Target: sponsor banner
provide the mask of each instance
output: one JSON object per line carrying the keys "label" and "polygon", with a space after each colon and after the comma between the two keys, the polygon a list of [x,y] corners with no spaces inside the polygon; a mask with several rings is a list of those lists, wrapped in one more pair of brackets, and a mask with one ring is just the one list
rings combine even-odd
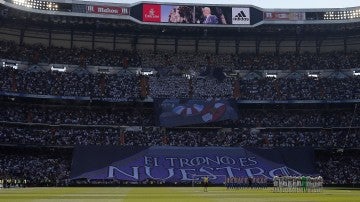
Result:
{"label": "sponsor banner", "polygon": [[197,124],[203,124],[231,119],[232,120],[238,119],[237,107],[235,100],[214,99],[202,100],[176,99],[165,99],[163,100],[155,100],[156,108],[155,110],[159,118],[159,125],[166,127],[172,127],[188,125]]}
{"label": "sponsor banner", "polygon": [[74,151],[72,163],[71,176],[72,179],[113,179],[139,182],[149,180],[155,180],[163,182],[171,182],[190,183],[194,180],[201,180],[201,176],[209,176],[210,183],[217,184],[224,183],[226,177],[259,178],[265,178],[272,180],[275,175],[280,176],[292,176],[313,175],[317,174],[313,166],[314,152],[312,148],[281,148],[267,149],[235,147],[172,147],[168,146],[140,147],[133,146],[129,147],[125,146],[121,147],[113,146],[77,146]]}
{"label": "sponsor banner", "polygon": [[306,14],[303,12],[265,12],[264,15],[264,20],[270,20],[279,21],[284,20],[297,21],[301,21],[306,20]]}
{"label": "sponsor banner", "polygon": [[86,12],[89,13],[103,14],[110,15],[129,15],[130,13],[130,8],[115,7],[109,6],[103,6],[90,5],[86,6]]}
{"label": "sponsor banner", "polygon": [[129,126],[125,128],[125,131],[137,132],[142,131],[142,126]]}
{"label": "sponsor banner", "polygon": [[143,7],[143,21],[146,22],[161,22],[161,5],[155,4],[144,4]]}
{"label": "sponsor banner", "polygon": [[231,8],[229,7],[224,7],[206,6],[196,6],[195,9],[195,23],[198,24],[216,24],[225,25],[230,24],[232,23],[231,16]]}
{"label": "sponsor banner", "polygon": [[250,8],[232,8],[232,24],[242,24],[247,25],[245,24],[250,24]]}
{"label": "sponsor banner", "polygon": [[130,8],[116,7],[105,6],[93,5],[87,5],[86,10],[87,13],[103,14],[116,15],[129,15],[130,13]]}

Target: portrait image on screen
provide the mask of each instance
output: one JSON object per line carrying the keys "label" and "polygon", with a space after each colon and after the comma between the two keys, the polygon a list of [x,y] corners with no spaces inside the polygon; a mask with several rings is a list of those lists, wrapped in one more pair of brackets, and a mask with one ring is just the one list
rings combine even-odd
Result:
{"label": "portrait image on screen", "polygon": [[204,6],[198,6],[196,7],[195,8],[195,23],[198,24],[222,24],[224,25],[231,24],[231,8],[229,7],[224,7]]}
{"label": "portrait image on screen", "polygon": [[161,22],[166,23],[194,23],[194,7],[192,6],[182,6],[166,5],[162,5],[161,8]]}

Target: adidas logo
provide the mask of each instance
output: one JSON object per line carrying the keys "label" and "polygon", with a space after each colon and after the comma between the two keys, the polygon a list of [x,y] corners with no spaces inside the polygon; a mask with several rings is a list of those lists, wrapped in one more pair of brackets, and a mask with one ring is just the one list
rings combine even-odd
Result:
{"label": "adidas logo", "polygon": [[239,12],[239,13],[234,16],[236,17],[233,17],[233,20],[236,21],[250,21],[250,18],[246,16],[244,12],[242,11]]}

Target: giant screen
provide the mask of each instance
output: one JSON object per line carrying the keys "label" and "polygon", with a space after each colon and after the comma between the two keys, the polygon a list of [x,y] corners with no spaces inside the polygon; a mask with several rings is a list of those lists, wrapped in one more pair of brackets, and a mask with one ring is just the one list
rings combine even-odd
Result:
{"label": "giant screen", "polygon": [[143,16],[142,20],[145,22],[170,23],[195,24],[222,25],[236,25],[240,24],[245,25],[249,25],[251,17],[250,14],[250,8],[244,7],[236,7],[214,6],[209,6],[179,5],[171,5],[163,4],[165,5],[155,4],[143,4]]}

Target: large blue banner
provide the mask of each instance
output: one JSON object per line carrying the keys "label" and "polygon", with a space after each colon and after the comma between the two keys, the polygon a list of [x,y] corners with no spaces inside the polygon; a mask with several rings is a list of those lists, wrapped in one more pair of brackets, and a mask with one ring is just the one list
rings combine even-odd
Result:
{"label": "large blue banner", "polygon": [[181,183],[192,182],[193,179],[197,180],[201,178],[200,176],[209,176],[212,183],[223,183],[226,175],[226,177],[263,177],[271,179],[276,175],[281,176],[285,176],[316,175],[313,165],[314,151],[310,148],[289,148],[267,149],[248,148],[238,147],[234,148],[224,147],[151,147],[147,148],[143,147],[89,146],[80,146],[75,149],[73,159],[71,178],[76,179],[84,178],[89,179],[115,179],[129,181],[135,181],[156,180],[166,182],[177,182]]}
{"label": "large blue banner", "polygon": [[159,123],[160,126],[169,127],[182,126],[187,125],[208,123],[226,120],[230,119],[235,120],[238,118],[237,109],[235,100],[215,99],[200,100],[178,99],[165,99],[163,100],[156,100],[156,111],[158,115]]}

